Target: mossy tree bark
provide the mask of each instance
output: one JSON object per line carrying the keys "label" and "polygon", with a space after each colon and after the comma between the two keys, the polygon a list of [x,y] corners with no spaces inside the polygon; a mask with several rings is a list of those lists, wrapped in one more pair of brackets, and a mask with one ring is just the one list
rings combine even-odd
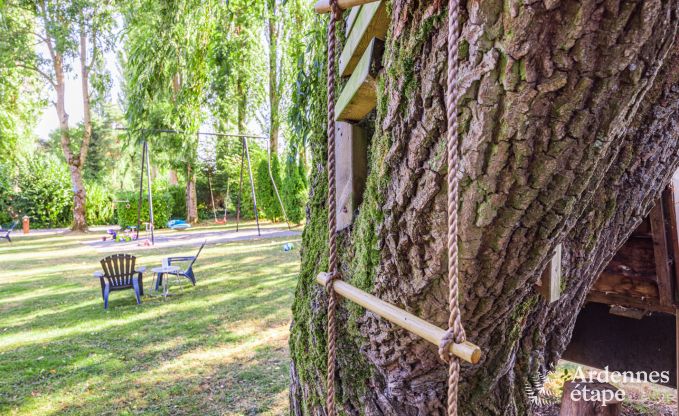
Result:
{"label": "mossy tree bark", "polygon": [[[529,376],[552,367],[567,345],[578,312],[595,278],[651,207],[679,163],[679,8],[675,0],[625,1],[508,1],[463,1],[460,87],[465,91],[460,103],[463,171],[460,211],[461,302],[468,338],[483,348],[485,354],[479,366],[463,366],[459,413],[466,415],[523,415],[531,412],[522,387]],[[365,124],[374,131],[370,146],[370,172],[365,197],[353,227],[340,235],[343,278],[444,328],[447,316],[445,142],[446,1],[393,0],[390,5],[392,19],[379,86],[377,115]],[[433,346],[344,301],[339,308],[338,403],[345,415],[444,415],[446,369]],[[291,414],[324,415],[326,296],[313,277],[327,265],[326,218],[325,138],[320,127],[314,139],[310,202],[303,246],[302,271],[297,290],[291,334]],[[550,306],[533,289],[553,249],[560,242],[563,246],[563,296]]]}

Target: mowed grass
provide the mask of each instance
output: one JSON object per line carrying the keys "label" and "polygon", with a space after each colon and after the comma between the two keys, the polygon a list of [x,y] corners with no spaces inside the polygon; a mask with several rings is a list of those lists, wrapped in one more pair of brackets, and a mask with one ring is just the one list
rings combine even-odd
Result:
{"label": "mowed grass", "polygon": [[[299,237],[244,241],[206,246],[195,267],[198,284],[192,288],[186,280],[182,290],[172,285],[170,298],[151,297],[153,278],[150,272],[144,275],[145,296],[142,305],[137,306],[132,291],[112,292],[108,311],[104,311],[99,281],[91,276],[99,267],[99,260],[111,253],[99,253],[80,241],[96,238],[96,234],[67,234],[18,238],[12,245],[0,240],[0,415],[287,415],[288,358],[287,341],[293,295],[299,268]],[[172,255],[193,255],[198,247],[187,246],[168,249],[141,250],[130,252],[138,257],[137,263],[148,268],[160,265],[162,258]],[[295,243],[295,250],[285,253],[281,246],[288,241]]]}

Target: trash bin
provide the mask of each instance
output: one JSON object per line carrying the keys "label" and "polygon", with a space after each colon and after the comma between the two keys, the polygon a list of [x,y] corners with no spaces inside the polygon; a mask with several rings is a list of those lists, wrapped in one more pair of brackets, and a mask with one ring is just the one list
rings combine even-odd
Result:
{"label": "trash bin", "polygon": [[23,222],[23,234],[29,234],[30,228],[30,219],[27,215],[22,218]]}

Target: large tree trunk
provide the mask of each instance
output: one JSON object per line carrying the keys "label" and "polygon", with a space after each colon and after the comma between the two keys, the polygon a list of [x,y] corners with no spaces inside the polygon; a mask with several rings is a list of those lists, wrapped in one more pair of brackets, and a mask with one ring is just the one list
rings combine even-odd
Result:
{"label": "large tree trunk", "polygon": [[[567,345],[576,317],[595,278],[647,212],[679,163],[678,8],[676,1],[510,1],[463,1],[460,86],[464,92],[460,102],[462,171],[460,214],[461,305],[468,338],[484,350],[482,361],[476,366],[463,365],[460,395],[461,415],[523,415],[531,412],[523,390],[528,376],[552,368]],[[446,1],[393,0],[391,32],[387,42],[370,155],[370,171],[366,193],[353,227],[340,235],[343,278],[440,326],[447,322],[445,145]],[[338,312],[338,406],[351,415],[445,415],[446,366],[440,361],[435,347],[344,301]],[[297,290],[291,334],[291,413],[324,415],[326,294],[313,280],[327,265],[326,220],[325,137],[314,137],[310,202],[303,246],[302,270]],[[563,296],[549,306],[533,289],[555,245],[563,244]]]}

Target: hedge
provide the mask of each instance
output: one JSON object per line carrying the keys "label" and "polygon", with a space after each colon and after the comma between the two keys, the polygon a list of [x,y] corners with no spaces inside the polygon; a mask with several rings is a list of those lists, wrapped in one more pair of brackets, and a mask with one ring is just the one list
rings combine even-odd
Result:
{"label": "hedge", "polygon": [[[166,189],[154,189],[152,193],[154,214],[155,229],[165,228],[168,221],[171,219],[174,202],[171,192]],[[118,225],[124,228],[128,226],[137,226],[137,216],[139,193],[131,191],[129,192],[122,192],[117,195],[117,200],[125,200],[129,203],[118,203],[116,211]],[[141,222],[150,222],[149,218],[148,197],[146,191],[142,199]]]}

